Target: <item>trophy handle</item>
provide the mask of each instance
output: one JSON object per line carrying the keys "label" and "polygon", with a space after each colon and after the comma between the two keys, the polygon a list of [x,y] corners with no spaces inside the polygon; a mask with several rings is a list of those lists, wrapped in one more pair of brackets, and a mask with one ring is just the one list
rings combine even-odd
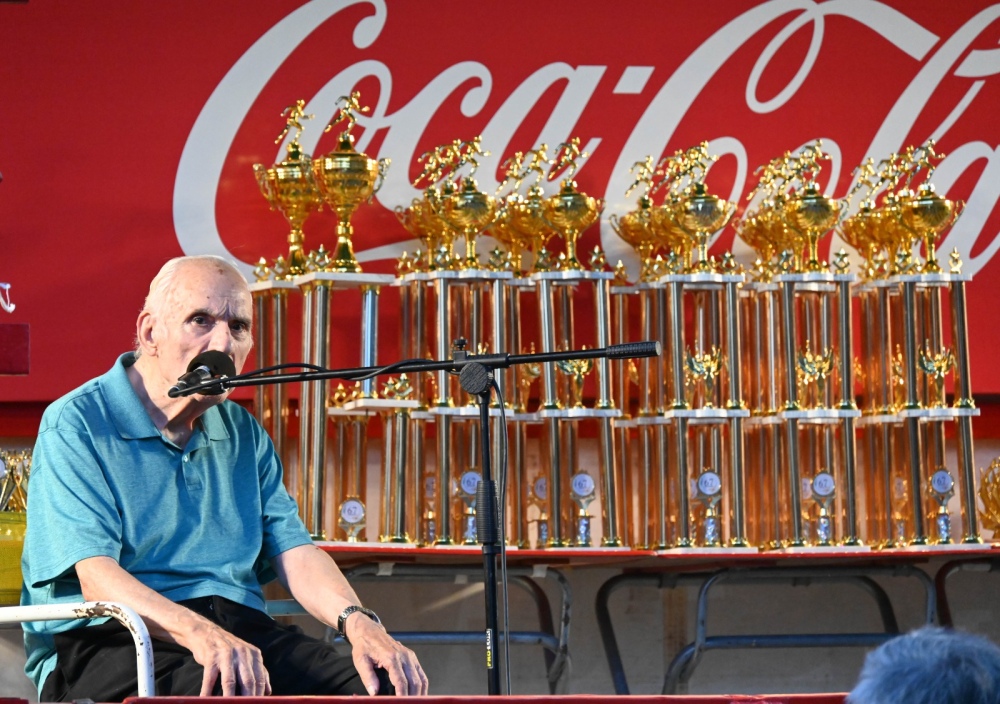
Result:
{"label": "trophy handle", "polygon": [[367,200],[368,203],[371,203],[375,195],[380,189],[384,183],[388,168],[391,163],[391,158],[386,157],[377,160],[377,175],[373,185],[373,189]]}
{"label": "trophy handle", "polygon": [[267,172],[267,167],[260,163],[253,164],[253,170],[260,190],[262,194],[268,202],[272,211],[276,209],[274,193]]}
{"label": "trophy handle", "polygon": [[964,211],[967,204],[965,200],[954,201],[954,204],[951,217],[949,222],[949,226],[954,225],[954,224]]}
{"label": "trophy handle", "polygon": [[613,213],[609,216],[608,220],[613,230],[622,240],[626,239],[622,236],[621,231],[619,224],[619,218],[617,214]]}

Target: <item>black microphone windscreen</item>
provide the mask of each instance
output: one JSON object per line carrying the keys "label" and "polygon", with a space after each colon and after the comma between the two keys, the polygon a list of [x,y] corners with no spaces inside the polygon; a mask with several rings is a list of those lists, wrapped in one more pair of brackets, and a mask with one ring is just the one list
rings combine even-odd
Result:
{"label": "black microphone windscreen", "polygon": [[220,351],[213,350],[209,350],[195,356],[188,365],[187,370],[189,372],[193,371],[202,366],[206,367],[209,371],[212,377],[224,376],[229,377],[237,375],[234,361],[226,354]]}
{"label": "black microphone windscreen", "polygon": [[626,343],[614,345],[606,348],[608,359],[622,359],[639,358],[659,356],[661,352],[661,345],[659,341],[644,341],[642,342]]}

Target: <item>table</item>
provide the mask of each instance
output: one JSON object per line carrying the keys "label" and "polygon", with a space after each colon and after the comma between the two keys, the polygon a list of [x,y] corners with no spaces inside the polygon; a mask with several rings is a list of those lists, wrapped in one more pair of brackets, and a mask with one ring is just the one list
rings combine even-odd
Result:
{"label": "table", "polygon": [[[624,586],[670,589],[690,585],[698,587],[694,640],[676,654],[665,672],[662,694],[671,694],[690,678],[704,653],[714,649],[813,647],[873,647],[900,633],[895,611],[886,592],[872,577],[890,577],[916,580],[925,593],[925,605],[921,621],[933,625],[937,619],[937,603],[944,586],[936,588],[928,573],[916,566],[933,558],[956,558],[954,569],[991,557],[990,548],[982,546],[934,546],[929,548],[914,548],[861,551],[837,548],[765,552],[720,550],[666,551],[606,581],[597,594],[595,611],[616,694],[628,694],[629,690],[609,606],[610,595]],[[857,633],[773,633],[750,635],[709,635],[708,628],[709,595],[720,584],[744,585],[779,583],[802,585],[850,585],[875,602],[881,621],[881,631]],[[942,586],[947,573],[939,572]]]}
{"label": "table", "polygon": [[[570,659],[568,643],[571,621],[572,591],[568,580],[561,571],[546,564],[554,555],[548,551],[521,551],[511,550],[508,554],[507,574],[511,584],[524,590],[535,603],[538,623],[537,630],[512,630],[506,636],[511,644],[542,646],[550,694],[566,693]],[[386,544],[355,544],[319,541],[318,545],[335,559],[350,582],[384,580],[465,584],[483,579],[482,552],[476,547],[442,547],[424,548]],[[480,630],[394,631],[393,637],[406,644],[452,644],[485,645],[485,633]],[[267,609],[273,615],[297,615],[305,613],[293,600],[268,600]],[[539,580],[551,580],[558,588],[558,621],[553,620],[553,606]],[[331,640],[338,637],[334,629],[328,628],[326,637]],[[505,636],[499,633],[501,644]],[[527,552],[538,553],[527,557]]]}
{"label": "table", "polygon": [[[610,600],[613,593],[624,586],[663,589],[691,586],[698,587],[694,640],[675,654],[664,676],[663,694],[671,693],[688,681],[705,652],[718,649],[805,647],[873,647],[900,633],[895,606],[876,578],[904,579],[916,583],[925,596],[919,622],[947,624],[948,605],[944,584],[949,574],[962,569],[998,569],[1000,552],[987,546],[958,545],[878,550],[861,550],[834,547],[762,552],[754,550],[706,549],[655,551],[614,548],[573,548],[508,550],[508,562],[513,584],[528,591],[537,604],[538,630],[511,632],[511,643],[540,645],[544,650],[550,693],[566,690],[572,593],[561,568],[613,567],[622,571],[603,583],[594,602],[597,622],[616,694],[630,693],[613,624]],[[877,608],[881,629],[858,633],[767,633],[752,635],[709,634],[709,595],[722,584],[738,587],[761,584],[787,584],[852,588]],[[351,580],[397,579],[447,582],[461,575],[465,580],[482,578],[481,551],[476,547],[419,547],[387,544],[324,542],[318,544],[334,557]],[[394,632],[405,643],[482,643],[483,633],[476,631]],[[559,620],[551,619],[555,611],[538,583],[540,579],[553,579],[560,589]],[[933,580],[923,568],[932,561],[946,560]]]}

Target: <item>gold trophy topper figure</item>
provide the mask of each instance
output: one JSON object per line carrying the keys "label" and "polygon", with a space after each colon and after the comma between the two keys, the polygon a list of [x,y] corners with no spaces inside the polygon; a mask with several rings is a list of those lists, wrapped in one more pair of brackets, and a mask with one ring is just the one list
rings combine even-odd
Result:
{"label": "gold trophy topper figure", "polygon": [[315,119],[315,114],[304,114],[305,100],[299,99],[296,103],[287,107],[282,111],[281,116],[286,118],[286,123],[283,130],[275,140],[275,144],[279,144],[288,134],[292,128],[295,132],[288,147],[289,152],[291,153],[293,144],[298,147],[300,135],[304,128],[301,121],[305,119]]}
{"label": "gold trophy topper figure", "polygon": [[362,107],[360,104],[360,92],[354,91],[348,96],[340,96],[336,102],[340,107],[331,120],[324,129],[324,133],[329,131],[342,122],[346,121],[347,125],[346,129],[340,133],[338,138],[340,142],[350,141],[352,136],[351,133],[357,121],[357,113],[368,113],[370,109],[368,106]]}
{"label": "gold trophy topper figure", "polygon": [[557,146],[556,153],[551,162],[551,166],[547,179],[551,181],[557,179],[560,175],[564,176],[561,182],[566,185],[571,182],[574,174],[579,168],[578,160],[586,159],[591,154],[580,150],[580,137],[575,137]]}

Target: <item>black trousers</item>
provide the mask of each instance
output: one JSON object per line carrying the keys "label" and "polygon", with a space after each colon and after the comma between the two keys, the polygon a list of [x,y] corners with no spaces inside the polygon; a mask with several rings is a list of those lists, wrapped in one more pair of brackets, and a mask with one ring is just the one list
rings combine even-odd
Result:
{"label": "black trousers", "polygon": [[[331,644],[304,634],[298,627],[280,625],[264,613],[220,597],[207,597],[179,602],[261,650],[274,695],[367,695],[350,655],[337,652]],[[138,685],[134,642],[129,631],[115,620],[101,625],[75,629],[56,635],[57,667],[43,684],[39,701],[70,701],[84,698],[102,702],[116,702],[137,694]],[[199,695],[204,669],[185,647],[152,638],[157,696]],[[394,690],[385,671],[379,669],[380,694],[393,694]],[[221,695],[221,686],[217,682],[214,694]]]}

